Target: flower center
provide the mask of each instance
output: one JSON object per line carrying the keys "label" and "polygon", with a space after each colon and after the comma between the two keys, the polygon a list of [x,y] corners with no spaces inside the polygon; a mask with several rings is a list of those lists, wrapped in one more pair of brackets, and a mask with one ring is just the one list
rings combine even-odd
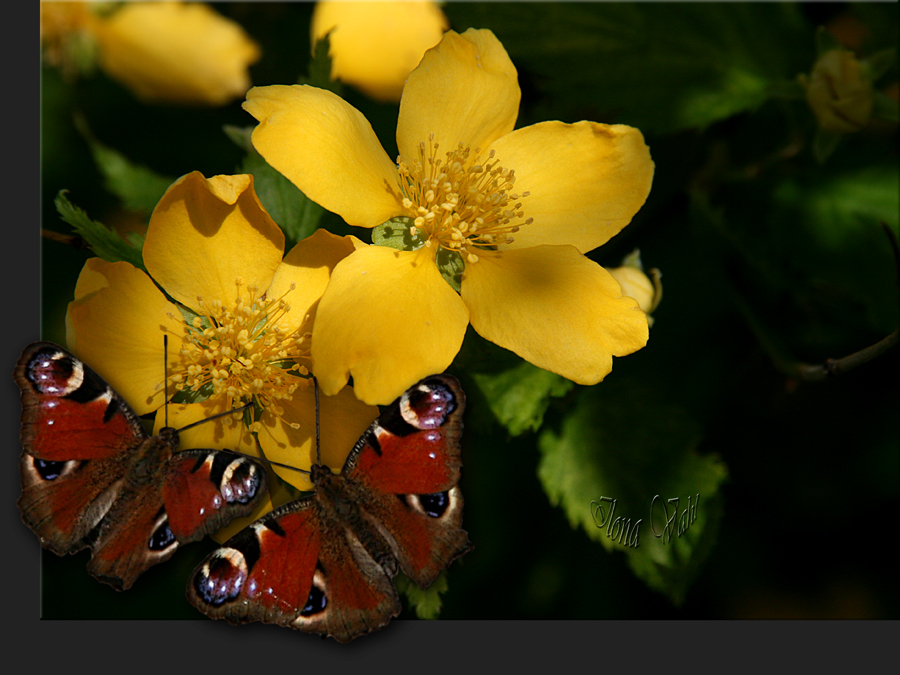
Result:
{"label": "flower center", "polygon": [[235,282],[237,292],[233,301],[227,304],[218,299],[208,300],[198,296],[197,308],[199,313],[191,319],[181,318],[183,326],[182,344],[178,355],[179,365],[174,368],[169,380],[177,390],[208,396],[227,396],[229,407],[236,407],[250,400],[281,418],[284,411],[277,401],[291,398],[298,387],[309,386],[309,369],[300,362],[309,362],[309,333],[298,330],[287,332],[277,322],[292,309],[285,298],[294,285],[281,297],[269,300],[259,296],[257,288],[245,286],[240,276]]}
{"label": "flower center", "polygon": [[477,250],[494,249],[513,242],[512,234],[518,231],[520,226],[530,224],[533,219],[525,219],[520,200],[528,196],[528,192],[517,194],[513,192],[515,180],[514,170],[500,166],[493,150],[482,160],[479,148],[472,149],[460,143],[456,149],[440,154],[432,133],[428,140],[419,143],[417,157],[409,164],[398,157],[398,170],[404,181],[399,194],[395,193],[406,215],[414,221],[410,231],[413,236],[421,229],[428,247],[433,242],[441,247],[458,253],[469,263],[478,262]]}

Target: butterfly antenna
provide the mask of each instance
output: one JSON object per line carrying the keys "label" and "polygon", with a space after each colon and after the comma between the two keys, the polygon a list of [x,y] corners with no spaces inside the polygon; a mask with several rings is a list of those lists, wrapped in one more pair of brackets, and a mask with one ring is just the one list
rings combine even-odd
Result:
{"label": "butterfly antenna", "polygon": [[164,334],[164,403],[165,413],[164,411],[165,421],[165,427],[169,427],[168,420],[168,401],[167,360],[167,350],[168,338],[167,334]]}
{"label": "butterfly antenna", "polygon": [[[179,433],[204,423],[238,412],[244,411],[252,406],[254,402],[250,402],[239,407],[210,416],[187,425],[177,430]],[[310,471],[302,469],[286,464],[278,462],[237,450],[231,450],[237,454],[249,457],[253,460],[299,472],[309,474]]]}
{"label": "butterfly antenna", "polygon": [[199,425],[234,413],[243,411],[252,406],[252,401],[242,406],[207,417],[185,426],[178,429],[179,433]]}
{"label": "butterfly antenna", "polygon": [[316,463],[320,465],[321,464],[320,449],[320,416],[319,393],[317,379],[313,376],[314,391],[315,399],[315,413],[316,447],[316,457],[317,455]]}

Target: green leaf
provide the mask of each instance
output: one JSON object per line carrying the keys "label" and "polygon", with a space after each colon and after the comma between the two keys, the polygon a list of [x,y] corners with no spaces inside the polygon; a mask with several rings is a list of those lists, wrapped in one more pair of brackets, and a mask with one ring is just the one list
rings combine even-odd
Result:
{"label": "green leaf", "polygon": [[819,164],[824,164],[827,159],[832,155],[843,137],[843,134],[833,132],[817,128],[813,138],[812,149],[813,156]]}
{"label": "green leaf", "polygon": [[61,190],[57,195],[54,202],[58,212],[63,220],[73,227],[76,232],[88,245],[97,256],[109,262],[127,261],[136,267],[146,271],[143,262],[142,255],[143,237],[135,233],[130,233],[126,242],[115,231],[99,222],[89,218],[84,211],[70,203],[66,196],[66,190]]}
{"label": "green leaf", "polygon": [[330,41],[329,34],[317,41],[314,48],[314,53],[309,65],[308,76],[299,78],[298,83],[312,86],[331,91],[340,96],[344,87],[340,81],[331,79],[332,62],[329,55]]}
{"label": "green leaf", "polygon": [[144,166],[133,163],[121,153],[99,142],[93,135],[82,117],[76,115],[75,124],[87,142],[97,165],[104,178],[104,187],[119,198],[128,210],[150,214],[165,192],[176,179],[172,177],[162,175]]}
{"label": "green leaf", "polygon": [[268,164],[265,160],[252,146],[251,139],[252,127],[244,128],[227,126],[223,129],[230,139],[247,152],[241,167],[241,172],[254,175],[254,188],[267,212],[282,229],[285,235],[287,251],[299,241],[309,236],[317,229],[324,210],[321,206],[311,200],[288,179]]}
{"label": "green leaf", "polygon": [[812,58],[813,34],[797,7],[790,3],[492,3],[488,8],[475,3],[449,3],[445,9],[455,29],[490,26],[504,45],[522,77],[548,101],[546,109],[522,110],[531,116],[526,123],[546,119],[614,121],[636,126],[646,133],[665,133],[687,129],[701,129],[734,115],[755,110],[770,97],[771,84],[793,78],[797,72],[806,71]]}
{"label": "green leaf", "polygon": [[427,589],[422,590],[406,576],[401,574],[395,580],[398,591],[406,596],[410,607],[414,609],[418,618],[427,620],[438,619],[441,608],[441,594],[445,593],[449,588],[446,576],[446,571],[443,571]]}
{"label": "green leaf", "polygon": [[470,372],[471,377],[483,394],[491,411],[499,422],[514,436],[539,429],[552,398],[564,396],[574,387],[574,383],[560,376],[541,369],[525,361],[519,360],[512,367],[496,372]]}
{"label": "green leaf", "polygon": [[682,408],[661,399],[657,389],[620,377],[580,390],[573,406],[568,409],[558,430],[546,426],[537,439],[542,455],[537,474],[551,502],[563,508],[571,525],[582,530],[608,550],[624,550],[635,574],[651,587],[667,595],[676,604],[680,604],[714,541],[721,512],[719,488],[727,473],[719,458],[697,454],[698,428]]}

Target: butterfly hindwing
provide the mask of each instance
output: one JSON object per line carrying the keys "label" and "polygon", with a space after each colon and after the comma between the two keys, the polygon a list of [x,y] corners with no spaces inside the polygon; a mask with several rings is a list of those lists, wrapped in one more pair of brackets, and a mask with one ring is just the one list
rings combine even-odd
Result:
{"label": "butterfly hindwing", "polygon": [[360,633],[359,626],[365,626],[365,632],[381,627],[400,611],[399,599],[389,579],[371,558],[353,540],[339,534],[335,536],[328,525],[323,526],[322,506],[313,495],[287,504],[266,515],[228,541],[197,568],[188,584],[187,594],[190,602],[212,618],[223,618],[233,623],[257,621],[333,636],[341,642],[348,641]]}
{"label": "butterfly hindwing", "polygon": [[415,385],[383,412],[354,446],[340,474],[314,464],[310,475],[317,492],[274,510],[224,544],[196,569],[188,585],[188,599],[201,611],[214,618],[223,618],[232,622],[261,621],[331,636],[342,643],[383,626],[402,609],[391,579],[400,568],[425,588],[452,560],[472,547],[462,526],[462,496],[459,489],[461,418],[465,399],[457,381],[449,376],[432,376]]}
{"label": "butterfly hindwing", "polygon": [[38,535],[43,546],[61,555],[88,548],[93,552],[88,572],[118,589],[127,589],[144,570],[170,557],[178,545],[198,539],[239,516],[248,515],[265,494],[265,473],[256,463],[226,451],[198,450],[174,453],[179,438],[175,429],[164,428],[158,436],[150,437],[128,404],[86,365],[53,343],[35,343],[25,349],[13,374],[21,390],[23,408],[21,437],[23,446],[20,467],[23,491],[18,503],[25,523]]}

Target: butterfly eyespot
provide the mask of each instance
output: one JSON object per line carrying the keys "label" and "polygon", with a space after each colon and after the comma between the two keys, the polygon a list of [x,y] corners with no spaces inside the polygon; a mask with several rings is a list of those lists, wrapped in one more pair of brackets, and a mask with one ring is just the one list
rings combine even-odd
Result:
{"label": "butterfly eyespot", "polygon": [[235,503],[246,504],[256,498],[261,484],[261,477],[253,464],[241,458],[234,458],[233,454],[219,453],[215,457],[210,475],[210,479],[218,485],[222,498],[229,503]]}
{"label": "butterfly eyespot", "polygon": [[403,394],[400,401],[400,411],[403,419],[412,426],[419,430],[436,429],[445,423],[448,415],[456,409],[456,402],[452,391],[440,381],[433,381],[425,380],[417,386],[412,388]]}
{"label": "butterfly eyespot", "polygon": [[166,549],[176,543],[176,539],[169,525],[167,517],[154,531],[147,545],[151,551],[161,551]]}
{"label": "butterfly eyespot", "polygon": [[215,607],[223,604],[237,597],[246,582],[247,576],[247,569],[243,556],[239,551],[229,548],[223,548],[218,551],[198,572],[194,577],[194,589],[203,602]]}
{"label": "butterfly eyespot", "polygon": [[43,480],[51,481],[57,479],[66,472],[68,462],[49,461],[33,458],[33,464],[34,468]]}
{"label": "butterfly eyespot", "polygon": [[78,390],[84,379],[84,371],[81,364],[60,350],[41,351],[34,356],[27,366],[27,377],[39,393],[55,396],[66,396]]}
{"label": "butterfly eyespot", "polygon": [[418,500],[424,512],[431,517],[438,518],[442,516],[446,511],[450,503],[449,492],[441,492],[424,495],[417,495]]}
{"label": "butterfly eyespot", "polygon": [[314,583],[312,587],[306,603],[300,613],[301,616],[308,617],[324,611],[327,605],[327,600],[324,589],[318,586]]}

